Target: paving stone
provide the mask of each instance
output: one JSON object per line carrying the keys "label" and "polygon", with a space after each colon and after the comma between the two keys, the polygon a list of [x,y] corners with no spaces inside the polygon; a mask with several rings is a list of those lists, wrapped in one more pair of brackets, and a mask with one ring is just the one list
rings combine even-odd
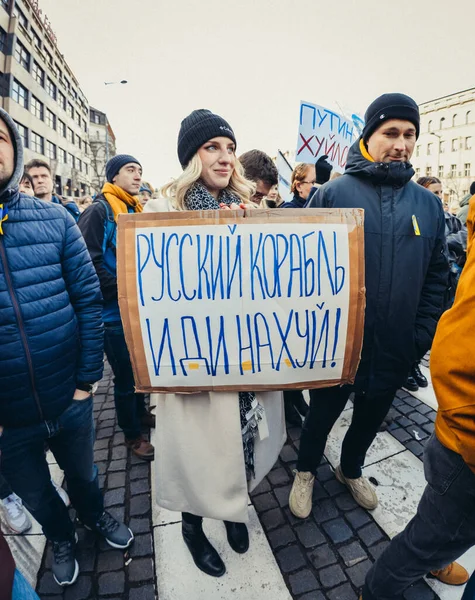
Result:
{"label": "paving stone", "polygon": [[124,459],[120,460],[112,460],[109,464],[108,468],[108,472],[110,472],[125,471],[126,467],[126,461],[127,460]]}
{"label": "paving stone", "polygon": [[298,595],[304,593],[312,591],[317,590],[320,586],[314,574],[310,570],[306,569],[288,577],[291,590],[294,595]]}
{"label": "paving stone", "polygon": [[135,540],[129,551],[130,556],[134,557],[143,557],[152,555],[152,533],[148,533],[143,535],[136,535]]}
{"label": "paving stone", "polygon": [[437,597],[429,586],[423,581],[419,581],[405,591],[403,596],[405,600],[433,600],[437,598]]}
{"label": "paving stone", "polygon": [[282,572],[287,573],[294,571],[302,567],[306,564],[305,558],[300,548],[296,545],[293,545],[280,550],[276,554],[276,558]]}
{"label": "paving stone", "polygon": [[130,483],[130,493],[132,496],[145,493],[151,493],[150,484],[148,480],[146,479],[142,479],[140,480],[134,481]]}
{"label": "paving stone", "polygon": [[337,518],[337,519],[323,523],[322,527],[327,534],[334,543],[341,543],[348,540],[354,536],[353,532],[344,520],[343,518]]}
{"label": "paving stone", "polygon": [[345,486],[337,480],[335,479],[334,479],[327,482],[323,486],[330,496],[335,496],[344,492],[347,490],[346,486]]}
{"label": "paving stone", "polygon": [[325,596],[319,591],[314,591],[316,592],[311,592],[301,596],[299,600],[326,600]]}
{"label": "paving stone", "polygon": [[103,439],[101,440],[97,440],[94,444],[94,450],[101,450],[109,447],[109,440],[107,439]]}
{"label": "paving stone", "polygon": [[401,389],[396,392],[395,396],[400,399],[405,399],[405,398],[409,397],[410,394],[407,392]]}
{"label": "paving stone", "polygon": [[124,504],[125,498],[125,488],[117,488],[106,492],[104,495],[104,504],[105,508],[109,508],[109,507],[117,505]]}
{"label": "paving stone", "polygon": [[380,540],[384,537],[384,535],[376,524],[372,523],[358,530],[358,535],[362,540],[366,546],[370,546],[374,544]]}
{"label": "paving stone", "polygon": [[337,558],[328,544],[321,546],[311,552],[310,559],[317,570],[328,566],[337,562]]}
{"label": "paving stone", "polygon": [[114,433],[114,429],[111,427],[106,427],[108,428],[103,428],[99,429],[96,433],[96,439],[108,439],[112,437]]}
{"label": "paving stone", "polygon": [[287,483],[291,480],[287,472],[284,468],[278,468],[278,469],[271,471],[268,476],[269,482],[273,485],[282,485]]}
{"label": "paving stone", "polygon": [[98,581],[99,595],[117,594],[116,593],[122,594],[124,592],[125,578],[125,574],[121,571],[117,571],[119,572],[107,573],[99,576]]}
{"label": "paving stone", "polygon": [[285,463],[293,462],[297,461],[298,456],[294,448],[290,444],[286,444],[283,448],[280,454],[280,459]]}
{"label": "paving stone", "polygon": [[132,589],[129,591],[128,600],[153,600],[156,596],[155,591],[153,585],[140,586],[142,587]]}
{"label": "paving stone", "polygon": [[287,545],[295,541],[296,539],[295,535],[292,529],[287,525],[283,525],[285,526],[279,528],[272,531],[268,534],[268,539],[271,546],[273,550]]}
{"label": "paving stone", "polygon": [[[148,464],[141,464],[131,467],[129,476],[131,480],[143,479],[149,477],[150,468]],[[120,460],[116,462],[121,462]]]}
{"label": "paving stone", "polygon": [[410,395],[406,398],[405,399],[405,403],[413,407],[415,407],[421,404],[421,401],[415,397],[411,395]]}
{"label": "paving stone", "polygon": [[353,590],[350,584],[346,583],[326,593],[327,600],[357,600],[359,597]]}
{"label": "paving stone", "polygon": [[403,428],[411,426],[413,424],[412,420],[407,417],[403,415],[396,419],[397,423]]}
{"label": "paving stone", "polygon": [[406,441],[405,445],[407,449],[414,453],[417,457],[421,457],[423,455],[424,449],[424,448],[421,443],[415,440],[411,440],[407,442]]}
{"label": "paving stone", "polygon": [[411,413],[408,418],[409,418],[414,422],[419,425],[424,425],[422,424],[428,423],[428,419],[423,415],[416,411],[412,413]]}
{"label": "paving stone", "polygon": [[349,578],[355,587],[359,588],[363,586],[367,572],[368,572],[372,565],[372,563],[370,560],[366,560],[346,569],[346,574]]}
{"label": "paving stone", "polygon": [[149,518],[132,518],[129,523],[130,528],[134,534],[138,534],[150,531],[151,527]]}
{"label": "paving stone", "polygon": [[[125,506],[116,506],[108,509],[108,511],[114,518],[120,522],[124,522],[125,518]],[[106,547],[110,548],[110,545]]]}
{"label": "paving stone", "polygon": [[76,553],[76,558],[78,562],[80,568],[80,572],[83,573],[91,572],[95,570],[95,563],[97,554],[95,548],[87,548],[82,546],[82,544],[77,546]]}
{"label": "paving stone", "polygon": [[432,408],[426,404],[425,403],[421,403],[420,405],[416,407],[416,410],[420,413],[424,415],[426,415],[431,412],[433,412]]}
{"label": "paving stone", "polygon": [[271,486],[266,478],[264,478],[256,488],[250,493],[251,497],[253,497],[256,495],[258,495],[271,490]]}
{"label": "paving stone", "polygon": [[302,525],[297,527],[296,526],[294,530],[299,540],[304,547],[308,549],[322,544],[326,542],[325,537],[317,526],[313,521],[308,520]]}
{"label": "paving stone", "polygon": [[386,548],[391,543],[387,540],[385,540],[369,548],[369,551],[371,555],[374,560],[377,560]]}
{"label": "paving stone", "polygon": [[312,513],[317,523],[317,524],[322,523],[338,516],[339,512],[337,507],[333,500],[329,499],[327,500],[323,500],[314,505],[312,509]]}
{"label": "paving stone", "polygon": [[58,584],[54,581],[53,576],[51,571],[45,571],[42,576],[37,587],[37,590],[41,595],[46,594],[52,594],[58,592]]}
{"label": "paving stone", "polygon": [[99,430],[106,428],[115,428],[115,419],[110,419],[103,421],[99,421],[96,427],[96,431]]}
{"label": "paving stone", "polygon": [[411,440],[411,435],[404,429],[400,428],[400,429],[393,430],[391,433],[396,439],[403,443],[409,440]]}
{"label": "paving stone", "polygon": [[289,502],[289,497],[291,489],[291,485],[287,485],[289,486],[277,487],[279,488],[274,488],[274,495],[276,496],[279,506],[283,507],[288,506]]}
{"label": "paving stone", "polygon": [[416,439],[418,441],[420,441],[430,436],[429,435],[428,433],[418,426],[413,425],[413,426],[406,428],[406,431],[408,431],[412,437]]}
{"label": "paving stone", "polygon": [[340,566],[334,565],[321,570],[319,574],[320,581],[323,587],[328,588],[332,588],[341,583],[345,582],[347,579],[343,571]]}
{"label": "paving stone", "polygon": [[144,495],[135,496],[130,499],[130,516],[142,516],[148,512],[151,508],[151,503],[150,496],[146,494],[142,494]]}
{"label": "paving stone", "polygon": [[367,553],[363,549],[360,544],[360,543],[356,541],[337,549],[344,562],[347,567],[351,567],[368,558]]}
{"label": "paving stone", "polygon": [[301,428],[299,427],[291,427],[287,429],[287,433],[290,438],[293,441],[299,440],[301,436]]}
{"label": "paving stone", "polygon": [[331,480],[335,478],[334,472],[330,465],[327,463],[323,465],[322,465],[317,468],[316,474],[316,478],[319,482],[323,483],[327,481]]}
{"label": "paving stone", "polygon": [[433,422],[435,421],[437,414],[437,413],[438,412],[431,410],[431,412],[426,413],[427,418]]}
{"label": "paving stone", "polygon": [[99,417],[99,422],[106,420],[113,419],[115,419],[116,415],[116,413],[115,409],[108,409],[102,411]]}
{"label": "paving stone", "polygon": [[115,435],[113,437],[113,446],[122,445],[123,445],[125,441],[125,437],[123,433],[121,432],[119,433],[115,433]]}
{"label": "paving stone", "polygon": [[104,488],[106,477],[106,475],[98,475],[98,482],[99,488],[102,490]]}
{"label": "paving stone", "polygon": [[422,429],[431,435],[434,432],[435,428],[435,424],[431,421],[426,422],[428,423],[422,424]]}
{"label": "paving stone", "polygon": [[345,517],[349,522],[353,528],[358,529],[364,525],[372,521],[372,520],[367,511],[359,507],[354,510],[346,513]]}
{"label": "paving stone", "polygon": [[128,567],[128,573],[129,581],[136,582],[143,582],[154,578],[154,573],[153,562],[151,558],[140,558],[132,560]]}
{"label": "paving stone", "polygon": [[124,568],[124,555],[122,551],[118,550],[111,550],[113,551],[104,552],[99,554],[97,566],[97,571],[101,573],[106,572],[115,571]]}
{"label": "paving stone", "polygon": [[315,504],[319,501],[326,499],[329,499],[329,495],[327,491],[324,489],[323,484],[316,479],[314,484],[312,501],[314,505]]}
{"label": "paving stone", "polygon": [[66,589],[64,595],[64,600],[88,600],[91,598],[92,586],[92,577],[89,575],[85,575],[81,574],[78,578],[75,583],[72,587]]}
{"label": "paving stone", "polygon": [[117,488],[125,486],[126,480],[126,472],[125,471],[121,472],[117,472],[109,473],[107,479],[107,485],[109,489]]}
{"label": "paving stone", "polygon": [[253,496],[252,501],[256,510],[258,513],[278,507],[278,502],[274,496],[270,491],[265,493],[258,496]]}
{"label": "paving stone", "polygon": [[126,447],[122,445],[121,446],[117,446],[113,447],[112,456],[112,460],[126,459],[128,451],[127,447]]}
{"label": "paving stone", "polygon": [[335,498],[335,502],[339,509],[346,512],[347,511],[352,510],[358,507],[358,505],[350,493],[346,492],[346,493],[340,495]]}
{"label": "paving stone", "polygon": [[414,407],[404,403],[399,406],[398,407],[398,411],[404,414],[405,415],[407,415],[414,411]]}
{"label": "paving stone", "polygon": [[261,523],[265,531],[269,531],[285,523],[284,517],[282,512],[280,508],[276,508],[268,511],[260,515]]}
{"label": "paving stone", "polygon": [[96,463],[96,465],[98,472],[99,475],[103,475],[106,473],[108,466],[109,465],[105,462],[98,462],[100,463]]}

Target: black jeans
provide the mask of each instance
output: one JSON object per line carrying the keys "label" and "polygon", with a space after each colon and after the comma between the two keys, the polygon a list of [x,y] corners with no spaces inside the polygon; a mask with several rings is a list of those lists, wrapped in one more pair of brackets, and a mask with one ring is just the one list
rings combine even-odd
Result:
{"label": "black jeans", "polygon": [[6,480],[0,472],[0,500],[4,500],[5,499],[10,495],[11,495],[12,491]]}
{"label": "black jeans", "polygon": [[[350,386],[344,386],[310,390],[310,409],[303,426],[297,467],[297,471],[308,471],[314,474],[323,456],[327,438],[333,426],[344,409],[352,389]],[[369,396],[365,394],[355,395],[352,421],[342,445],[341,466],[344,475],[349,478],[357,478],[361,476],[366,454],[376,435],[392,403],[396,389],[389,393],[378,396]]]}
{"label": "black jeans", "polygon": [[426,447],[424,455],[424,468],[427,485],[419,504],[415,517],[409,522],[404,531],[396,536],[367,574],[363,594],[363,600],[400,600],[405,589],[428,572],[446,567],[475,544],[475,475],[466,464],[460,455],[444,447],[433,434]]}
{"label": "black jeans", "polygon": [[104,323],[105,339],[104,337],[105,353],[114,374],[114,398],[118,422],[127,439],[137,439],[141,433],[141,425],[140,420],[145,412],[144,394],[135,393],[135,382],[132,367],[123,329],[122,322]]}

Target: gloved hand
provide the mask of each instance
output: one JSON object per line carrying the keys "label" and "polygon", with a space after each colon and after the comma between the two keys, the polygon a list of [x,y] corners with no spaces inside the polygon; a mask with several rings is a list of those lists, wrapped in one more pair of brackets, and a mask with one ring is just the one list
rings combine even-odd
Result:
{"label": "gloved hand", "polygon": [[323,184],[329,181],[332,169],[333,169],[332,165],[327,161],[328,155],[323,155],[317,160],[315,164],[316,178],[316,184]]}

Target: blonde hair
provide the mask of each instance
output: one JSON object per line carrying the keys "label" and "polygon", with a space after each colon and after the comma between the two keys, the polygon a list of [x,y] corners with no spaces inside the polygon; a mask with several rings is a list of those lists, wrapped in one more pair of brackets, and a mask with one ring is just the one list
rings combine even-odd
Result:
{"label": "blonde hair", "polygon": [[[180,176],[176,179],[163,186],[160,190],[160,196],[170,199],[173,206],[176,210],[187,210],[185,203],[186,194],[193,184],[200,179],[202,168],[202,162],[197,152],[191,160]],[[237,157],[235,165],[228,185],[226,189],[238,196],[241,202],[247,204],[251,204],[251,198],[255,192],[255,184],[244,177],[244,170]]]}
{"label": "blonde hair", "polygon": [[307,163],[299,163],[295,168],[292,174],[291,183],[291,193],[295,194],[297,191],[297,185],[305,181],[307,176],[307,171],[309,167],[314,167],[314,165]]}

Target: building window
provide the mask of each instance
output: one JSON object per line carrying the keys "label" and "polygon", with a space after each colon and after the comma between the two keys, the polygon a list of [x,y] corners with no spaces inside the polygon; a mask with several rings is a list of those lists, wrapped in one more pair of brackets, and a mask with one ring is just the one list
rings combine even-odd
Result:
{"label": "building window", "polygon": [[75,160],[74,156],[70,153],[68,153],[67,156],[67,164],[72,168],[74,168],[75,164]]}
{"label": "building window", "polygon": [[61,82],[62,78],[62,72],[60,66],[56,63],[55,62],[55,68],[57,77]]}
{"label": "building window", "polygon": [[57,97],[57,88],[53,81],[48,77],[47,80],[46,88],[48,93],[54,101]]}
{"label": "building window", "polygon": [[33,115],[42,120],[44,120],[44,107],[43,103],[39,101],[36,97],[32,95],[31,100],[31,111]]}
{"label": "building window", "polygon": [[36,133],[32,131],[31,134],[31,149],[36,152],[44,155],[44,138]]}
{"label": "building window", "polygon": [[472,148],[472,137],[470,136],[465,138],[465,149],[467,150],[471,150]]}
{"label": "building window", "polygon": [[83,120],[83,128],[84,132],[88,133],[87,132],[87,124],[86,120]]}
{"label": "building window", "polygon": [[57,148],[55,144],[49,141],[47,141],[46,155],[49,159],[56,160],[57,156]]}
{"label": "building window", "polygon": [[70,82],[65,76],[64,81],[65,84],[67,89],[70,90],[71,86]]}
{"label": "building window", "polygon": [[442,117],[440,120],[440,129],[443,129],[445,124],[445,117]]}
{"label": "building window", "polygon": [[469,124],[471,121],[471,111],[468,111],[466,114],[466,124]]}
{"label": "building window", "polygon": [[86,141],[84,141],[84,153],[87,157],[88,153],[88,145]]}
{"label": "building window", "polygon": [[18,62],[29,72],[30,66],[30,54],[23,44],[17,39],[15,49],[15,57]]}
{"label": "building window", "polygon": [[97,124],[101,124],[100,115],[97,113],[95,113],[94,116],[94,123]]}
{"label": "building window", "polygon": [[81,173],[82,171],[82,161],[80,159],[76,159],[77,170],[78,169]]}
{"label": "building window", "polygon": [[431,132],[432,130],[432,121],[431,119],[428,123],[428,132]]}
{"label": "building window", "polygon": [[426,176],[428,177],[432,176],[432,168],[433,167],[429,166],[427,167],[426,168]]}
{"label": "building window", "polygon": [[66,98],[64,94],[60,91],[58,89],[58,102],[61,107],[65,112],[66,110]]}
{"label": "building window", "polygon": [[66,125],[62,120],[58,119],[59,125],[59,131],[62,136],[66,138],[67,134],[66,129],[67,131]]}
{"label": "building window", "polygon": [[32,36],[34,45],[37,47],[35,48],[41,49],[41,39],[34,29],[30,28],[30,32]]}
{"label": "building window", "polygon": [[89,169],[88,164],[85,163],[84,165],[85,167],[85,174],[88,175],[89,173]]}
{"label": "building window", "polygon": [[6,48],[6,45],[7,35],[4,29],[0,27],[0,51],[4,53]]}
{"label": "building window", "polygon": [[457,170],[457,166],[456,164],[452,164],[450,170],[450,177],[454,178],[455,177],[456,177]]}
{"label": "building window", "polygon": [[0,0],[1,5],[8,13],[9,7],[9,0]]}
{"label": "building window", "polygon": [[77,137],[77,144],[80,151],[82,148],[82,141],[79,135],[75,136]]}
{"label": "building window", "polygon": [[465,163],[464,166],[464,176],[466,177],[470,177],[471,175],[471,163]]}
{"label": "building window", "polygon": [[81,117],[79,111],[76,111],[76,117],[75,119],[78,126],[81,127]]}
{"label": "building window", "polygon": [[452,142],[451,147],[452,151],[457,151],[458,149],[458,140],[459,139],[455,138],[451,140],[453,141]]}
{"label": "building window", "polygon": [[68,128],[67,131],[67,139],[70,143],[74,144],[74,133],[72,129]]}
{"label": "building window", "polygon": [[438,176],[439,178],[443,178],[444,176],[444,167],[440,165],[439,164],[438,171]]}
{"label": "building window", "polygon": [[72,104],[68,102],[67,105],[67,113],[73,120],[74,118],[74,108]]}
{"label": "building window", "polygon": [[420,177],[420,168],[416,168],[415,171],[415,175],[417,179]]}
{"label": "building window", "polygon": [[444,153],[445,151],[445,141],[440,141],[439,144],[439,151],[440,153]]}
{"label": "building window", "polygon": [[44,49],[44,52],[47,58],[47,62],[51,65],[53,64],[53,59],[51,54],[48,50]]}
{"label": "building window", "polygon": [[18,20],[25,29],[28,29],[28,20],[26,16],[21,10],[18,6],[16,2],[15,3],[13,11],[13,14]]}
{"label": "building window", "polygon": [[60,148],[59,149],[59,155],[60,159],[63,164],[67,164],[67,153],[64,149]]}
{"label": "building window", "polygon": [[456,125],[457,118],[457,114],[454,114],[452,118],[452,127],[455,127]]}
{"label": "building window", "polygon": [[48,126],[54,130],[56,130],[56,116],[52,111],[47,108],[46,111],[46,122]]}
{"label": "building window", "polygon": [[33,65],[32,72],[33,78],[43,87],[44,87],[45,81],[45,72],[36,61],[33,61]]}
{"label": "building window", "polygon": [[416,148],[416,157],[419,157],[420,155],[420,145],[417,145]]}
{"label": "building window", "polygon": [[427,146],[427,154],[429,157],[432,153],[432,145],[433,145],[432,143],[428,143]]}
{"label": "building window", "polygon": [[19,122],[15,121],[18,131],[23,143],[24,148],[28,148],[28,131],[26,127],[19,123]]}
{"label": "building window", "polygon": [[14,78],[12,89],[12,97],[14,100],[28,110],[28,90]]}

